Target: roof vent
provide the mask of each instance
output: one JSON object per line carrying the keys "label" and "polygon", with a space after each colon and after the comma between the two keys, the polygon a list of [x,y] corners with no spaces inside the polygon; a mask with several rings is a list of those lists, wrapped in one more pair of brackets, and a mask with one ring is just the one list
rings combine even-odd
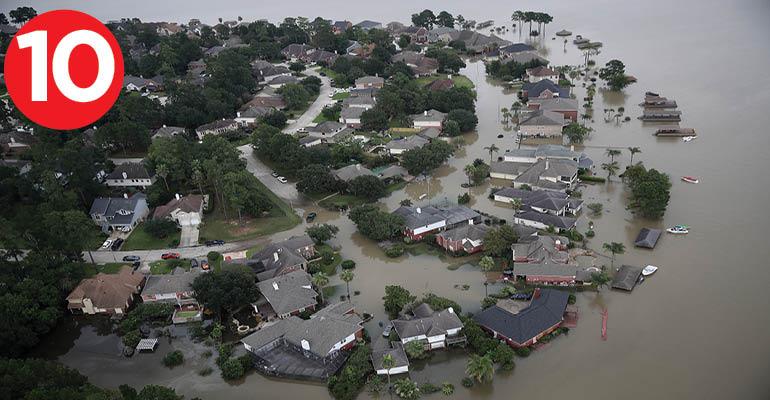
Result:
{"label": "roof vent", "polygon": [[448,310],[448,312],[454,314],[454,311],[452,307],[450,307],[446,310]]}
{"label": "roof vent", "polygon": [[308,351],[310,350],[310,346],[309,342],[305,339],[302,339],[301,341],[301,345],[303,349],[303,350]]}
{"label": "roof vent", "polygon": [[279,286],[278,286],[277,282],[273,282],[272,285],[274,289],[274,290],[278,291],[279,290]]}

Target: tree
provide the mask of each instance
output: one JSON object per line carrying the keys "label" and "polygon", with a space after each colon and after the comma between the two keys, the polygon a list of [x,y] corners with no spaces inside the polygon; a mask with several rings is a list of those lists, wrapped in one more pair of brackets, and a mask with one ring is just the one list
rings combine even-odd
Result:
{"label": "tree", "polygon": [[279,88],[276,92],[281,95],[289,110],[298,110],[304,108],[310,99],[310,95],[304,85],[296,83],[288,83]]}
{"label": "tree", "polygon": [[501,227],[490,229],[486,234],[483,241],[485,254],[492,256],[502,256],[510,251],[510,246],[518,240],[516,233],[510,225],[501,225]]}
{"label": "tree", "polygon": [[385,310],[391,319],[396,318],[406,305],[410,304],[416,300],[416,297],[412,295],[408,290],[400,286],[394,285],[387,285],[385,288],[385,296],[383,297]]}
{"label": "tree", "polygon": [[484,147],[484,150],[486,150],[489,152],[490,158],[490,165],[492,164],[493,160],[493,153],[498,153],[500,149],[494,144],[492,144],[492,145]]}
{"label": "tree", "polygon": [[417,400],[420,396],[420,390],[416,383],[408,378],[404,378],[396,381],[394,387],[395,392],[398,397],[404,400]]}
{"label": "tree", "polygon": [[456,109],[449,112],[446,117],[447,120],[456,121],[458,124],[461,132],[467,132],[471,131],[475,129],[478,123],[478,119],[474,113],[470,111],[463,109]]}
{"label": "tree", "polygon": [[409,342],[404,345],[404,349],[409,358],[409,359],[416,360],[424,358],[426,357],[425,345],[422,341],[414,340]]}
{"label": "tree", "polygon": [[629,197],[630,202],[627,208],[644,217],[656,219],[661,218],[665,213],[670,197],[671,182],[669,176],[654,169],[647,170],[641,163],[628,167],[623,175],[624,180],[631,193]]}
{"label": "tree", "polygon": [[638,147],[628,147],[628,151],[630,152],[630,164],[633,165],[633,159],[635,154],[640,153],[642,152],[640,148]]}
{"label": "tree", "polygon": [[384,182],[377,177],[372,175],[364,175],[355,178],[348,183],[348,191],[354,195],[372,202],[387,195],[387,188]]}
{"label": "tree", "polygon": [[347,295],[348,300],[349,302],[351,298],[350,295],[350,282],[354,279],[355,275],[353,271],[350,269],[344,269],[340,274],[340,279],[346,283]]}
{"label": "tree", "polygon": [[444,141],[438,140],[430,143],[420,148],[412,149],[402,153],[401,158],[402,158],[401,165],[405,167],[411,175],[417,175],[425,173],[436,168],[445,162],[454,153],[454,147],[450,144]]}
{"label": "tree", "polygon": [[10,11],[9,14],[10,18],[13,23],[18,25],[26,22],[37,16],[37,13],[35,9],[31,7],[19,7]]}
{"label": "tree", "polygon": [[214,310],[221,318],[224,312],[230,312],[241,305],[253,303],[257,300],[259,293],[255,281],[254,273],[248,268],[234,266],[230,268],[199,275],[193,282],[192,286],[196,300],[208,308]]}
{"label": "tree", "polygon": [[332,193],[340,190],[342,186],[339,181],[331,173],[329,167],[318,164],[311,164],[300,170],[298,174],[299,180],[297,183],[297,189],[301,192],[307,194],[319,194]]}
{"label": "tree", "polygon": [[384,212],[372,204],[365,204],[352,208],[348,215],[351,220],[355,223],[359,231],[365,236],[371,239],[379,241],[389,239],[402,232],[404,227],[404,221],[401,216]]}
{"label": "tree", "polygon": [[443,130],[443,134],[448,137],[454,137],[459,135],[462,133],[460,129],[460,127],[457,121],[452,120],[448,120],[444,122]]}
{"label": "tree", "polygon": [[611,158],[611,161],[614,162],[614,157],[621,155],[621,150],[617,149],[608,148],[606,151],[606,155]]}
{"label": "tree", "polygon": [[297,62],[293,62],[289,64],[289,69],[294,72],[299,72],[297,73],[304,71],[306,68],[304,64],[305,63]]}
{"label": "tree", "polygon": [[375,106],[373,109],[366,110],[362,113],[360,118],[361,122],[361,129],[376,132],[385,131],[388,127],[388,119],[387,115]]}
{"label": "tree", "polygon": [[287,122],[288,118],[285,113],[279,110],[273,110],[262,117],[261,120],[264,123],[277,128],[281,128],[285,127]]}
{"label": "tree", "polygon": [[317,224],[307,228],[306,232],[316,244],[320,245],[329,240],[333,238],[339,230],[337,226],[329,224]]}
{"label": "tree", "polygon": [[[450,28],[454,28],[455,19],[453,17],[449,12],[445,11],[441,11],[436,17],[435,23],[441,26]],[[460,17],[462,16],[457,16]]]}
{"label": "tree", "polygon": [[618,162],[614,161],[613,161],[609,163],[602,163],[601,168],[606,171],[607,171],[608,175],[607,179],[609,183],[611,176],[615,175],[619,169],[619,167]]}
{"label": "tree", "polygon": [[436,17],[431,10],[426,9],[421,12],[417,14],[412,14],[411,18],[412,22],[415,26],[419,26],[424,27],[429,30],[433,29],[433,26],[436,21]]}
{"label": "tree", "polygon": [[391,354],[385,354],[382,359],[382,363],[381,364],[382,368],[386,370],[388,385],[388,391],[390,392],[391,388],[391,384],[390,373],[391,369],[395,366],[395,362]]}
{"label": "tree", "polygon": [[599,77],[608,83],[611,89],[616,91],[622,89],[631,83],[627,76],[625,74],[625,65],[620,60],[614,59],[608,62],[605,66],[599,70]]}
{"label": "tree", "polygon": [[591,274],[591,278],[592,282],[596,284],[598,289],[605,285],[611,280],[609,276],[606,272],[600,271],[602,272],[594,272]]}
{"label": "tree", "polygon": [[324,302],[323,288],[329,284],[329,277],[325,273],[321,272],[316,272],[312,277],[312,281],[313,285],[319,289],[319,293],[321,297],[321,304],[325,303]]}
{"label": "tree", "polygon": [[125,156],[129,150],[140,151],[145,151],[151,143],[151,137],[149,131],[145,126],[133,121],[122,120],[117,122],[110,122],[103,125],[96,131],[95,138],[96,143],[106,150],[113,151],[121,150]]}
{"label": "tree", "polygon": [[485,297],[488,297],[487,288],[488,284],[488,280],[485,275],[494,268],[495,264],[493,259],[489,256],[483,256],[479,262],[479,266],[485,277],[484,281],[485,291]]}
{"label": "tree", "polygon": [[230,172],[224,175],[222,187],[222,197],[229,206],[237,210],[240,223],[243,211],[254,217],[258,217],[272,208],[272,204],[261,192],[261,184],[255,176],[246,170],[241,170],[236,172]]}
{"label": "tree", "polygon": [[466,368],[466,375],[480,383],[484,383],[493,379],[494,371],[494,363],[489,355],[480,356],[476,354],[471,355]]}
{"label": "tree", "polygon": [[615,255],[624,253],[625,247],[623,243],[615,242],[612,242],[603,244],[603,249],[611,253],[611,266],[614,268]]}
{"label": "tree", "polygon": [[581,125],[575,122],[572,122],[563,129],[563,134],[567,136],[571,143],[582,143],[588,135],[591,132],[592,128]]}
{"label": "tree", "polygon": [[475,173],[476,169],[475,165],[471,163],[472,164],[469,164],[464,167],[464,171],[468,179],[468,187],[472,186],[472,177]]}

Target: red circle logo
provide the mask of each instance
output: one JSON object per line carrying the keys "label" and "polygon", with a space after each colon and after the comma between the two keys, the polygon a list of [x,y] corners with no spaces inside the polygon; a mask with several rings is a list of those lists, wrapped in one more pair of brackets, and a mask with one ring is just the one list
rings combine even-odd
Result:
{"label": "red circle logo", "polygon": [[44,127],[60,130],[69,130],[84,127],[98,120],[113,106],[122,88],[124,69],[122,53],[116,39],[104,24],[87,14],[71,10],[58,10],[44,13],[27,22],[16,34],[7,51],[4,67],[7,90],[15,106],[30,120]]}

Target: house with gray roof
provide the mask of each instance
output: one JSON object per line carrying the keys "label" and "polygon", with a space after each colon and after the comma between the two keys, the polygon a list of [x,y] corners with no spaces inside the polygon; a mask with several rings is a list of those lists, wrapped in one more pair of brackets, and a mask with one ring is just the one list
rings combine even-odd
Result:
{"label": "house with gray roof", "polygon": [[654,248],[661,235],[662,231],[660,229],[646,228],[642,228],[639,233],[634,243],[635,247],[640,247],[652,249]]}
{"label": "house with gray roof", "polygon": [[506,46],[499,47],[500,56],[504,58],[509,57],[513,55],[518,53],[529,52],[534,52],[536,49],[532,46],[525,43],[513,43]]}
{"label": "house with gray roof", "polygon": [[332,175],[341,181],[345,182],[349,182],[358,177],[368,175],[372,176],[376,176],[372,171],[365,167],[360,164],[353,164],[331,171]]}
{"label": "house with gray roof", "polygon": [[424,207],[402,206],[391,213],[394,215],[399,215],[404,219],[405,225],[404,235],[413,240],[420,240],[426,235],[466,225],[473,225],[481,222],[481,215],[475,211],[465,206],[439,207],[431,206]]}
{"label": "house with gray roof", "polygon": [[532,163],[522,162],[498,161],[493,161],[490,167],[490,178],[500,179],[513,180],[526,170],[531,167]]}
{"label": "house with gray roof", "polygon": [[577,162],[571,160],[557,159],[549,159],[541,159],[536,162],[514,179],[513,184],[513,188],[522,188],[523,185],[527,185],[531,189],[539,189],[559,191],[566,191],[572,189],[577,181],[578,167]]}
{"label": "house with gray roof", "polygon": [[340,112],[339,122],[344,124],[352,128],[357,128],[361,126],[361,115],[368,109],[366,108],[351,106],[343,106]]}
{"label": "house with gray roof", "polygon": [[571,199],[569,195],[563,192],[547,190],[525,190],[508,187],[500,190],[494,193],[494,200],[503,203],[510,204],[516,200],[520,201],[520,209],[531,209],[538,212],[556,215],[576,215],[582,208],[583,201],[579,199]]}
{"label": "house with gray roof", "polygon": [[258,120],[270,114],[275,111],[275,107],[255,106],[250,106],[244,110],[237,112],[235,120],[239,125],[244,126],[252,126],[256,124]]}
{"label": "house with gray roof", "polygon": [[137,193],[130,197],[105,198],[101,197],[95,199],[89,212],[89,214],[94,222],[101,227],[102,231],[106,232],[119,230],[124,231],[128,231],[134,228],[137,224],[145,219],[149,213],[149,209],[145,194]]}
{"label": "house with gray roof", "polygon": [[576,227],[577,219],[572,217],[560,216],[549,214],[545,214],[530,210],[527,210],[514,214],[514,223],[531,227],[536,229],[545,230],[551,227],[560,232],[564,232]]}
{"label": "house with gray roof", "polygon": [[564,319],[564,315],[567,310],[569,293],[552,289],[541,289],[537,288],[529,305],[517,314],[496,305],[483,310],[475,315],[474,319],[479,325],[496,339],[502,339],[510,346],[514,348],[525,347],[537,343],[538,339],[558,328]]}
{"label": "house with gray roof", "polygon": [[385,82],[384,78],[377,76],[365,76],[355,80],[355,87],[360,89],[364,89],[372,87],[381,88],[383,87]]}
{"label": "house with gray roof", "polygon": [[453,344],[464,343],[467,338],[459,333],[464,325],[452,307],[446,309],[441,311],[434,311],[427,303],[422,303],[414,308],[411,314],[405,315],[398,319],[392,321],[393,328],[399,337],[401,344],[405,344],[415,340],[424,343],[427,350],[431,350],[443,348]]}
{"label": "house with gray roof", "polygon": [[174,137],[178,135],[184,135],[186,132],[185,128],[181,127],[163,125],[162,127],[155,130],[152,136],[152,140],[155,140],[159,138],[170,138]]}
{"label": "house with gray roof", "polygon": [[418,135],[425,138],[429,140],[432,140],[437,138],[441,135],[441,131],[438,128],[434,127],[429,127],[423,129],[416,134]]}
{"label": "house with gray roof", "polygon": [[374,21],[370,20],[365,20],[354,25],[364,31],[367,31],[373,29],[383,29],[383,26],[381,22]]}
{"label": "house with gray roof", "polygon": [[428,43],[436,43],[440,41],[446,43],[452,42],[453,37],[459,36],[459,31],[453,28],[446,27],[442,26],[438,26],[428,31],[427,37]]}
{"label": "house with gray roof", "polygon": [[508,63],[513,62],[519,64],[526,64],[531,62],[536,61],[544,65],[549,63],[548,60],[540,56],[534,52],[517,52],[509,55],[502,60],[503,63]]}
{"label": "house with gray roof", "polygon": [[228,132],[232,132],[237,130],[241,127],[236,120],[232,119],[224,119],[214,121],[197,127],[196,129],[196,133],[200,141],[206,135],[220,135]]}
{"label": "house with gray roof", "polygon": [[324,121],[312,127],[307,128],[308,133],[310,136],[321,137],[333,137],[337,133],[346,128],[345,124],[335,121]]}
{"label": "house with gray roof", "polygon": [[514,264],[567,264],[569,260],[568,246],[570,242],[568,238],[562,236],[548,235],[536,235],[521,237],[518,242],[511,245],[512,257]]}
{"label": "house with gray roof", "polygon": [[106,185],[110,187],[131,187],[145,189],[155,183],[156,175],[148,170],[143,163],[127,162],[129,163],[118,164],[113,171],[106,176]]}
{"label": "house with gray roof", "polygon": [[[258,282],[257,285],[261,295],[261,299],[257,303],[257,308],[264,319],[269,319],[273,316],[281,319],[296,315],[307,310],[314,310],[317,303],[316,299],[318,294],[314,289],[312,284],[310,275],[303,270],[296,270],[291,272]],[[265,301],[260,301],[263,297]]]}
{"label": "house with gray roof", "polygon": [[168,303],[176,305],[188,304],[192,304],[196,303],[192,286],[193,281],[202,273],[204,273],[202,269],[197,267],[192,268],[188,271],[178,266],[171,274],[151,275],[147,276],[144,287],[141,293],[143,303]]}
{"label": "house with gray roof", "polygon": [[250,266],[257,275],[257,280],[262,280],[269,279],[284,274],[298,270],[306,270],[309,260],[315,258],[316,253],[315,244],[311,238],[307,235],[302,235],[291,237],[282,241],[271,243],[261,250],[253,254],[246,264]]}
{"label": "house with gray roof", "polygon": [[[377,375],[386,375],[391,376],[403,373],[407,373],[409,369],[409,363],[407,355],[401,343],[396,343],[391,347],[386,347],[381,349],[373,350],[372,353],[371,358],[373,366]],[[383,365],[383,361],[387,355],[393,362],[392,366],[387,367]]]}
{"label": "house with gray roof", "polygon": [[365,92],[366,89],[360,89],[360,91],[353,92],[350,97],[346,98],[342,101],[343,108],[347,107],[356,108],[369,109],[373,108],[376,104],[376,100],[374,96],[369,92]]}
{"label": "house with gray roof", "polygon": [[362,319],[356,314],[351,304],[346,302],[333,304],[319,311],[306,320],[293,316],[282,319],[265,326],[240,341],[256,360],[257,371],[266,375],[306,380],[325,380],[334,375],[347,359],[349,352],[363,337]]}
{"label": "house with gray roof", "polygon": [[570,97],[570,89],[568,88],[562,87],[548,79],[544,79],[537,82],[525,82],[522,86],[519,96],[524,99],[559,97],[568,98]]}
{"label": "house with gray roof", "polygon": [[278,75],[267,82],[267,85],[272,88],[277,89],[285,85],[290,83],[294,84],[299,82],[298,78],[292,75]]}
{"label": "house with gray roof", "polygon": [[528,101],[528,108],[532,110],[536,110],[556,112],[563,115],[565,119],[567,119],[573,122],[577,122],[578,112],[578,105],[577,100],[571,98],[561,97],[547,97],[545,98],[533,98]]}
{"label": "house with gray roof", "polygon": [[402,154],[407,151],[420,148],[421,148],[431,142],[426,138],[419,135],[411,135],[413,136],[408,136],[401,139],[392,140],[385,145],[387,149],[389,154],[394,156]]}
{"label": "house with gray roof", "polygon": [[286,58],[293,61],[301,60],[305,60],[308,55],[316,49],[311,46],[304,44],[299,44],[293,43],[288,45],[281,50],[281,54]]}
{"label": "house with gray roof", "polygon": [[561,136],[563,127],[567,124],[563,114],[551,111],[535,110],[525,117],[519,124],[519,131],[521,136],[527,137],[550,138]]}
{"label": "house with gray roof", "polygon": [[433,127],[442,131],[443,127],[443,122],[447,114],[434,109],[429,110],[425,110],[423,113],[419,114],[412,115],[411,118],[413,122],[412,127],[418,129]]}

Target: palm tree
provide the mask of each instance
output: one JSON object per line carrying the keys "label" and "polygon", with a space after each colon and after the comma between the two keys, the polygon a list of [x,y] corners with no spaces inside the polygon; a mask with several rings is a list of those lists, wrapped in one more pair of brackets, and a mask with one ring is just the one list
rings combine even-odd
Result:
{"label": "palm tree", "polygon": [[324,272],[318,272],[312,276],[312,283],[319,289],[319,293],[321,297],[321,302],[323,305],[324,301],[323,288],[329,284],[329,278]]}
{"label": "palm tree", "polygon": [[617,156],[621,155],[621,150],[617,149],[608,148],[606,151],[606,155],[611,158],[611,161],[614,162],[614,157]]}
{"label": "palm tree", "polygon": [[507,126],[509,122],[510,113],[508,109],[509,108],[504,107],[500,110],[503,117],[503,124]]}
{"label": "palm tree", "polygon": [[488,297],[487,287],[488,285],[488,281],[486,277],[486,274],[494,268],[495,264],[494,260],[489,256],[483,256],[479,262],[479,266],[481,270],[485,275],[484,284],[485,288],[485,297]]}
{"label": "palm tree", "polygon": [[638,147],[628,147],[628,151],[629,151],[631,155],[630,160],[630,164],[633,165],[633,160],[634,156],[636,153],[640,153],[642,152],[640,148]]}
{"label": "palm tree", "polygon": [[494,363],[489,355],[480,356],[473,354],[469,360],[466,369],[466,374],[480,383],[493,380],[494,372]]}
{"label": "palm tree", "polygon": [[498,153],[500,149],[494,144],[491,145],[483,148],[488,151],[490,155],[490,164],[491,166],[492,162],[493,153]]}
{"label": "palm tree", "polygon": [[390,394],[391,390],[391,386],[390,371],[395,365],[395,362],[391,354],[385,354],[382,359],[382,368],[386,370],[388,385],[388,391]]}
{"label": "palm tree", "polygon": [[614,268],[614,262],[616,254],[623,254],[625,250],[625,247],[623,243],[615,242],[609,243],[603,243],[603,249],[611,253],[611,267]]}
{"label": "palm tree", "polygon": [[609,183],[611,176],[614,176],[619,169],[618,163],[615,161],[610,162],[612,163],[603,163],[601,166],[602,169],[608,172],[608,176],[607,179]]}
{"label": "palm tree", "polygon": [[476,171],[476,166],[472,163],[465,166],[464,171],[468,178],[468,185],[470,191],[471,184],[471,180]]}
{"label": "palm tree", "polygon": [[355,276],[352,270],[348,269],[346,269],[341,272],[340,276],[341,280],[345,282],[347,287],[347,293],[348,301],[350,301],[350,294],[349,283],[353,280]]}
{"label": "palm tree", "polygon": [[521,199],[519,198],[513,198],[511,202],[511,204],[514,210],[514,214],[518,213],[518,212],[521,208],[523,204]]}

